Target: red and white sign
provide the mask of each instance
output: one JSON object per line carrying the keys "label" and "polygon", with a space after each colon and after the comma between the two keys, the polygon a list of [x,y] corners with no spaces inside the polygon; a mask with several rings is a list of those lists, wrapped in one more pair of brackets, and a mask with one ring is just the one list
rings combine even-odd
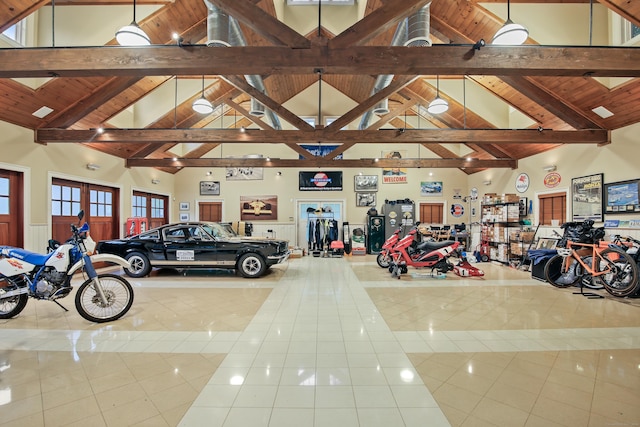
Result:
{"label": "red and white sign", "polygon": [[451,213],[453,217],[459,218],[459,217],[463,216],[464,212],[464,206],[460,204],[453,204],[451,208]]}
{"label": "red and white sign", "polygon": [[561,175],[556,172],[552,172],[547,174],[544,178],[544,183],[545,187],[549,188],[553,188],[559,185],[561,181]]}
{"label": "red and white sign", "polygon": [[330,183],[330,180],[328,176],[323,172],[317,172],[312,180],[313,184],[318,187],[322,187],[326,186],[329,181]]}

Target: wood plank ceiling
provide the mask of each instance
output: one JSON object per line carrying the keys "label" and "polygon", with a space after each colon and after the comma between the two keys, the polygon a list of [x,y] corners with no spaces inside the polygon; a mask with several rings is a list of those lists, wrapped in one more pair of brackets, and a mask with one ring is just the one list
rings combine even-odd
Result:
{"label": "wood plank ceiling", "polygon": [[[473,46],[478,41],[496,32],[503,22],[474,0],[367,0],[364,18],[336,36],[323,27],[303,37],[276,19],[274,0],[209,0],[240,22],[247,47],[207,48],[207,8],[202,0],[138,0],[137,4],[159,4],[157,12],[138,22],[155,44],[147,48],[100,47],[96,48],[0,49],[0,120],[34,130],[37,143],[79,143],[124,159],[128,167],[155,167],[174,174],[183,167],[245,166],[302,167],[457,167],[469,174],[491,167],[517,167],[518,160],[568,143],[609,144],[610,131],[640,122],[640,48],[558,48],[538,46],[532,38],[523,47]],[[143,129],[117,129],[109,121],[175,76],[200,76],[206,74],[209,82],[203,95],[233,120],[226,120],[231,128],[248,127],[262,129],[243,133],[233,130],[206,128],[216,116],[203,117],[193,111],[190,104],[202,94],[198,92]],[[496,128],[488,119],[440,91],[451,107],[446,113],[435,116],[419,110],[436,96],[436,88],[427,82],[437,74],[441,79],[465,77],[470,83],[480,85],[536,123],[528,130],[515,131]],[[313,128],[283,104],[319,81],[341,92],[357,105],[329,126]],[[297,144],[322,142],[342,145],[330,156],[347,151],[356,144],[392,143],[419,144],[433,155],[416,159],[386,160],[373,164],[371,159],[336,160],[312,156]],[[297,159],[275,159],[268,163],[262,159],[213,159],[206,154],[219,145],[241,142],[286,144]],[[431,36],[434,44],[431,48],[407,48],[390,46],[397,23],[429,3]],[[0,8],[0,32],[51,2],[47,0],[5,0]],[[281,130],[248,114],[250,96],[255,97],[296,130]],[[390,111],[364,130],[340,130],[357,120],[375,104],[388,96]],[[603,5],[640,27],[640,1],[598,0]],[[56,0],[56,6],[130,4],[129,0]],[[54,77],[34,90],[12,77],[43,77]],[[632,77],[628,81],[611,89],[596,80],[598,76]],[[387,73],[394,78],[388,87],[372,95],[377,74]],[[262,73],[266,93],[253,88],[242,75]],[[178,159],[171,149],[183,141],[201,144]],[[589,0],[514,0],[510,3],[589,3]],[[418,115],[430,129],[408,127],[405,115]],[[55,111],[41,120],[31,114],[45,104]],[[468,153],[462,158],[443,144],[463,144]],[[591,111],[601,105],[615,113],[605,120]],[[177,47],[170,33],[179,32],[183,46]],[[108,128],[102,135],[94,131],[99,127]],[[483,3],[504,3],[504,0],[487,0]]]}

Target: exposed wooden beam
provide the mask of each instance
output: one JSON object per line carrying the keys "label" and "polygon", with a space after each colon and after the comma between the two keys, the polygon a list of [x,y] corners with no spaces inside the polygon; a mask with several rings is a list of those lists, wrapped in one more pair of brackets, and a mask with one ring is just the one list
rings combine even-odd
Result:
{"label": "exposed wooden beam", "polygon": [[388,0],[382,6],[353,25],[328,42],[331,47],[342,48],[365,43],[378,35],[387,31],[401,19],[410,15],[432,0]]}
{"label": "exposed wooden beam", "polygon": [[276,45],[287,46],[294,48],[308,48],[310,45],[310,41],[274,17],[257,7],[252,2],[233,0],[208,0],[213,4],[225,11],[236,19],[254,30],[268,40]]}
{"label": "exposed wooden beam", "polygon": [[311,158],[314,156],[309,151],[295,143],[286,143],[285,145],[293,150],[303,157],[305,159]]}
{"label": "exposed wooden beam", "polygon": [[543,106],[554,115],[575,128],[597,128],[602,127],[588,118],[579,109],[574,108],[565,101],[564,103],[558,95],[551,93],[543,88],[535,80],[519,76],[499,76],[500,79],[528,98]]}
{"label": "exposed wooden beam", "polygon": [[334,132],[326,132],[322,130],[307,131],[285,130],[248,130],[244,133],[234,129],[106,129],[102,135],[93,130],[37,129],[35,133],[35,141],[43,143],[82,143],[91,142],[98,143],[165,144],[170,142],[181,143],[270,143],[351,143],[459,143],[472,142],[476,144],[600,144],[610,142],[610,133],[605,130],[588,130],[562,131],[525,129],[521,130],[451,129],[409,129],[404,131],[392,129],[355,131],[349,130]]}
{"label": "exposed wooden beam", "polygon": [[434,45],[427,49],[391,46],[359,46],[344,48],[332,48],[325,46],[313,46],[308,49],[293,49],[285,47],[235,47],[215,49],[201,45],[184,47],[163,45],[146,47],[126,47],[114,46],[63,48],[0,48],[0,78],[39,77],[127,76],[166,75],[234,75],[257,74],[262,75],[313,74],[320,70],[325,74],[332,74],[457,75],[563,76],[640,77],[640,49],[633,47],[553,47],[529,45],[512,47],[502,46],[487,46],[475,51],[471,45]]}
{"label": "exposed wooden beam", "polygon": [[233,99],[229,98],[224,102],[228,105],[243,116],[262,129],[273,129],[273,127],[264,121],[255,116],[252,115],[245,109],[240,105],[233,101]]}
{"label": "exposed wooden beam", "polygon": [[508,159],[482,160],[450,159],[372,159],[344,159],[336,160],[323,157],[310,159],[266,159],[226,158],[170,159],[149,159],[131,158],[126,160],[126,167],[161,167],[165,168],[204,167],[247,167],[316,168],[321,167],[344,168],[390,168],[394,167],[407,168],[517,168],[517,160]]}
{"label": "exposed wooden beam", "polygon": [[128,78],[111,78],[93,92],[86,95],[74,105],[65,110],[47,122],[49,127],[60,128],[65,128],[71,126],[97,109],[110,100],[116,95],[135,84],[143,78],[140,77],[132,77]]}
{"label": "exposed wooden beam", "polygon": [[[80,5],[99,6],[122,5],[127,6],[131,6],[132,2],[131,0],[55,0],[55,6],[76,6]],[[137,0],[136,3],[138,5],[162,5],[176,1],[174,0]],[[52,2],[48,0],[45,2],[48,4]]]}
{"label": "exposed wooden beam", "polygon": [[631,0],[598,0],[598,2],[604,5],[614,12],[618,14],[631,22],[637,26],[640,26],[640,6],[639,2]]}
{"label": "exposed wooden beam", "polygon": [[231,84],[253,97],[257,99],[279,116],[297,128],[303,130],[314,130],[309,124],[274,100],[268,96],[247,83],[243,77],[239,76],[228,75],[223,77]]}
{"label": "exposed wooden beam", "polygon": [[336,132],[359,117],[376,104],[409,84],[417,78],[417,76],[397,76],[389,85],[372,95],[367,99],[331,123],[325,130],[327,132]]}
{"label": "exposed wooden beam", "polygon": [[12,2],[15,4],[4,4],[0,8],[0,33],[4,32],[7,29],[36,11],[43,6],[50,3],[50,0],[19,0],[21,1]]}

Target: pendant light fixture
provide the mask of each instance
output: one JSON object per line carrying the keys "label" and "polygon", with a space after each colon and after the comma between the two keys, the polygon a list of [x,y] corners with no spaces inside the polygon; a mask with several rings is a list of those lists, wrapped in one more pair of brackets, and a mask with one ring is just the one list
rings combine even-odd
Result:
{"label": "pendant light fixture", "polygon": [[201,97],[195,100],[192,105],[192,109],[196,112],[200,114],[205,114],[207,115],[212,113],[214,109],[210,101],[205,98],[204,93],[204,74],[202,77],[202,90]]}
{"label": "pendant light fixture", "polygon": [[118,43],[122,46],[147,46],[151,44],[150,38],[147,35],[139,26],[136,21],[136,1],[133,0],[133,21],[116,32],[115,36]]}
{"label": "pendant light fixture", "polygon": [[501,45],[522,45],[527,40],[529,33],[525,27],[519,24],[514,23],[510,18],[510,0],[507,0],[507,19],[501,28],[497,31],[492,40],[492,44]]}
{"label": "pendant light fixture", "polygon": [[427,112],[430,114],[440,114],[445,112],[448,110],[449,106],[448,102],[444,99],[439,96],[439,74],[437,77],[437,89],[436,98],[430,102],[427,108]]}

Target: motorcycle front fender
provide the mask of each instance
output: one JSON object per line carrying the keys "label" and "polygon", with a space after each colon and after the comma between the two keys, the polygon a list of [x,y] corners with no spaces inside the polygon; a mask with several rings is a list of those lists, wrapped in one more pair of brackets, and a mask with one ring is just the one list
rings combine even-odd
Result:
{"label": "motorcycle front fender", "polygon": [[[109,254],[95,254],[90,256],[92,264],[104,262],[110,263],[117,264],[125,268],[131,268],[130,262],[126,260],[121,257],[115,255]],[[67,275],[72,275],[78,270],[82,268],[82,261],[78,261],[77,263],[72,266]]]}

